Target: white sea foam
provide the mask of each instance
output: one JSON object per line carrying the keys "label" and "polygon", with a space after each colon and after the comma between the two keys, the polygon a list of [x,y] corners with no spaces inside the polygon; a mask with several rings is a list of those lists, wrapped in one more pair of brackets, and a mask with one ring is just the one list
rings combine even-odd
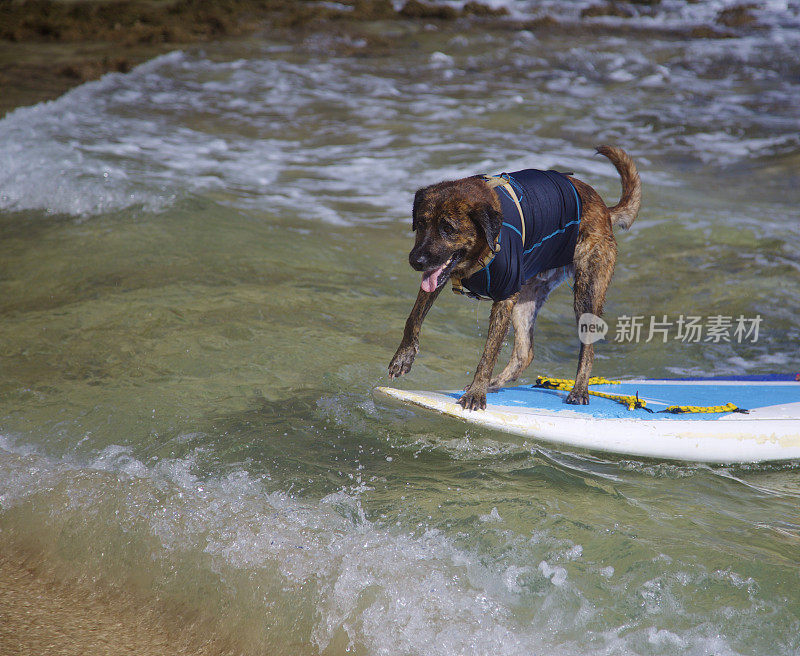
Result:
{"label": "white sea foam", "polygon": [[[346,222],[334,203],[359,199],[385,210],[410,201],[395,182],[398,165],[390,153],[380,152],[380,146],[391,137],[369,134],[357,149],[365,155],[354,158],[355,146],[316,145],[314,136],[285,134],[294,121],[316,101],[344,101],[350,94],[334,80],[317,94],[306,92],[331,72],[326,63],[310,71],[264,59],[245,69],[241,61],[215,65],[177,52],[157,58],[126,75],[112,74],[77,88],[55,101],[16,110],[0,122],[0,137],[7,146],[0,155],[0,210],[43,209],[53,213],[92,215],[133,207],[156,213],[188,194],[218,190],[228,192],[233,205],[294,209],[299,203],[306,218]],[[226,119],[233,130],[208,132],[201,114],[210,114],[216,129]],[[391,95],[391,87],[378,85],[376,96]],[[225,76],[222,80],[203,80],[210,72]],[[295,169],[305,171],[305,178],[292,175]],[[259,134],[240,134],[254,128]],[[192,117],[191,126],[185,119],[187,113]]]}
{"label": "white sea foam", "polygon": [[[720,11],[743,4],[740,0],[705,0],[701,2],[688,2],[684,0],[663,0],[653,6],[646,3],[626,5],[632,15],[627,18],[602,16],[589,19],[601,23],[678,28],[714,23]],[[598,4],[597,0],[579,0],[567,3],[557,0],[517,0],[509,3],[516,15],[536,15],[549,14],[563,20],[577,20],[582,10],[590,6]],[[796,27],[800,21],[800,16],[796,4],[788,0],[767,0],[764,2],[754,3],[752,10],[757,16],[761,24],[780,29]]]}
{"label": "white sea foam", "polygon": [[[164,55],[125,74],[112,74],[77,88],[54,101],[16,110],[0,121],[0,210],[39,210],[88,217],[130,208],[158,213],[191,194],[211,194],[217,203],[335,223],[392,220],[407,216],[414,190],[426,182],[489,171],[565,164],[584,174],[614,172],[593,163],[585,146],[576,146],[574,138],[626,144],[634,152],[689,157],[715,166],[795,151],[798,145],[797,119],[785,109],[798,94],[790,56],[800,43],[796,33],[777,27],[736,39],[687,41],[684,54],[672,52],[673,45],[647,42],[648,49],[613,38],[553,52],[541,52],[518,40],[495,45],[498,60],[512,67],[499,74],[456,39],[452,51],[423,53],[405,66],[307,55],[302,63],[288,57],[282,48],[265,48],[246,59],[216,61],[196,52]],[[664,1],[654,9],[655,15],[689,23],[705,20],[729,2],[689,4]],[[773,2],[758,15],[783,16],[791,9]],[[581,7],[551,2],[544,10],[571,14]],[[542,6],[516,3],[513,11],[539,10]],[[771,59],[765,60],[765,38],[770,44]]]}
{"label": "white sea foam", "polygon": [[561,586],[567,581],[567,572],[565,568],[558,566],[551,566],[545,561],[541,561],[538,566],[539,571],[556,586]]}
{"label": "white sea foam", "polygon": [[[492,578],[472,554],[459,550],[443,535],[434,529],[417,536],[389,532],[367,521],[359,511],[354,516],[336,511],[341,503],[358,506],[359,498],[343,492],[315,503],[299,501],[282,492],[265,493],[260,482],[241,470],[213,480],[202,480],[193,472],[194,458],[163,461],[150,468],[131,456],[128,449],[116,446],[106,448],[90,462],[57,461],[20,447],[7,438],[0,438],[0,507],[4,510],[33,495],[41,495],[56,487],[81,485],[83,493],[70,495],[70,509],[90,515],[97,511],[98,500],[118,492],[123,525],[132,517],[147,518],[152,532],[166,550],[199,549],[230,566],[252,570],[254,576],[265,568],[277,570],[285,581],[285,589],[298,591],[311,583],[317,587],[318,620],[311,637],[322,651],[342,629],[355,644],[365,645],[371,654],[423,654],[486,653],[529,654],[532,646],[541,644],[543,636],[533,629],[518,626],[504,598],[472,582]],[[89,472],[104,472],[112,476],[119,488],[95,477],[96,489],[85,485]],[[364,605],[364,594],[369,590],[372,602]]]}
{"label": "white sea foam", "polygon": [[[455,546],[451,539],[436,529],[410,533],[381,527],[364,516],[359,492],[343,490],[317,501],[299,499],[280,491],[266,492],[263,479],[240,470],[214,477],[200,477],[195,463],[202,450],[187,457],[142,463],[127,447],[109,446],[88,460],[49,457],[6,437],[0,437],[0,513],[28,499],[56,494],[67,500],[60,514],[66,522],[91,522],[94,515],[113,511],[115,524],[125,527],[144,522],[162,551],[147,558],[190,552],[205,553],[214,571],[227,568],[246,571],[251,582],[277,577],[288,604],[313,590],[314,620],[307,637],[321,651],[342,640],[371,654],[477,654],[640,653],[636,645],[643,642],[660,646],[690,645],[684,653],[701,655],[712,643],[717,653],[733,653],[726,643],[702,623],[680,635],[645,623],[634,630],[627,624],[583,644],[581,627],[592,623],[596,611],[571,581],[566,567],[542,560],[537,567],[489,562],[481,555]],[[533,623],[518,621],[514,607],[540,574],[550,587],[541,611],[542,617]],[[648,605],[657,618],[671,578],[649,580],[641,590]],[[574,626],[576,638],[554,644],[549,626]],[[583,549],[576,544],[552,558],[568,561],[582,557]],[[678,600],[669,595],[666,608],[679,613]],[[607,580],[614,572],[607,567],[597,580]],[[715,574],[715,580],[741,582]],[[259,603],[276,603],[273,597]]]}

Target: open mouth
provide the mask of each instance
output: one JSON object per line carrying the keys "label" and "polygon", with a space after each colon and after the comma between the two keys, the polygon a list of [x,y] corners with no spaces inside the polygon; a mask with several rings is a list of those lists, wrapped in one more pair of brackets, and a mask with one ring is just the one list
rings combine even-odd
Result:
{"label": "open mouth", "polygon": [[424,272],[422,278],[421,285],[421,289],[429,293],[433,292],[446,282],[453,268],[458,260],[457,254],[453,254],[447,261],[438,267]]}

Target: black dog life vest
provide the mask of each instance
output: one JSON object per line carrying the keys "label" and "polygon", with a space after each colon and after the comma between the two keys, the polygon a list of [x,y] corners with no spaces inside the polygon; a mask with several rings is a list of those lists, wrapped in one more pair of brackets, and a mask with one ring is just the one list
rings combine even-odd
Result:
{"label": "black dog life vest", "polygon": [[494,187],[501,204],[503,221],[494,251],[483,263],[485,267],[466,279],[452,279],[453,291],[473,297],[497,301],[504,300],[520,290],[523,284],[540,272],[572,263],[580,221],[580,201],[576,190],[566,175],[552,170],[546,171],[528,169],[494,177],[486,176],[487,182]]}

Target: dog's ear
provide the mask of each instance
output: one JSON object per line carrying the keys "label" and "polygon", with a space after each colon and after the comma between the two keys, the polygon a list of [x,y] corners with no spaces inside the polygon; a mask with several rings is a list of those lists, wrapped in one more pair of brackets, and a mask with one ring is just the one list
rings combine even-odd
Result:
{"label": "dog's ear", "polygon": [[487,244],[491,249],[495,249],[495,245],[502,223],[502,214],[496,210],[489,204],[482,204],[470,211],[469,215],[485,239]]}
{"label": "dog's ear", "polygon": [[418,213],[420,205],[427,189],[428,188],[420,188],[415,194],[412,210],[412,231],[416,231],[418,227]]}

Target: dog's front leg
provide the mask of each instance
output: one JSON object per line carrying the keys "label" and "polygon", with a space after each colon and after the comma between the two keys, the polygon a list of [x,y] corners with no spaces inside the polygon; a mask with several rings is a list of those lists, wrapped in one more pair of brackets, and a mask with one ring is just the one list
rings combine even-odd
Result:
{"label": "dog's front leg", "polygon": [[426,292],[420,288],[416,301],[406,322],[402,341],[388,367],[390,380],[403,375],[410,370],[419,348],[419,334],[424,318],[438,296],[443,287],[441,286],[432,292]]}
{"label": "dog's front leg", "polygon": [[465,393],[457,402],[464,408],[470,410],[486,409],[486,397],[492,372],[496,363],[504,340],[508,332],[512,312],[520,293],[516,293],[507,299],[494,302],[491,309],[487,341],[481,358],[478,364],[472,383],[466,388]]}

